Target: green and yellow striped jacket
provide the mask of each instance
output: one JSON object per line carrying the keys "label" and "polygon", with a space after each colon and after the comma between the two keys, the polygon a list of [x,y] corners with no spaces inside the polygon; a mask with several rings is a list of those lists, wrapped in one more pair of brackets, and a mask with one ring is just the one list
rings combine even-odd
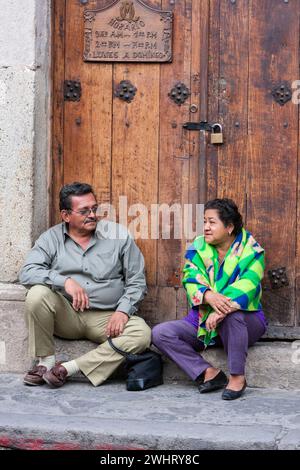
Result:
{"label": "green and yellow striped jacket", "polygon": [[255,311],[261,309],[260,299],[262,291],[261,286],[264,270],[264,250],[247,230],[243,229],[235,239],[220,266],[218,262],[218,254],[215,247],[205,242],[204,236],[200,236],[196,238],[186,254],[186,263],[183,270],[183,285],[186,290],[188,300],[191,307],[199,307],[199,320],[198,337],[203,341],[206,346],[214,343],[213,338],[217,336],[217,330],[210,332],[206,330],[205,325],[206,319],[213,310],[210,306],[202,304],[205,291],[209,289],[222,294],[230,298],[235,304],[236,310]]}

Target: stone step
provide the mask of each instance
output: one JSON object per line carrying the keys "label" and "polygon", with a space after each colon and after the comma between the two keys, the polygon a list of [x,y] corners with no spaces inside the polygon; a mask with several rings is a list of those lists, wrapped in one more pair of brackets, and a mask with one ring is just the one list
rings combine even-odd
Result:
{"label": "stone step", "polygon": [[[261,341],[249,350],[247,365],[247,381],[250,387],[268,387],[282,389],[300,389],[300,341],[288,342],[281,341],[271,342]],[[0,372],[9,372],[22,373],[30,367],[32,362],[27,353],[28,345],[28,338],[24,315],[24,288],[17,285],[9,285],[5,287],[0,286],[0,320],[1,324],[0,343]],[[78,357],[95,347],[95,344],[88,341],[73,341],[56,339],[56,344],[58,359],[66,360]],[[202,354],[212,365],[222,368],[227,373],[226,354],[220,349],[211,348]],[[185,381],[190,379],[173,363],[165,358],[164,376],[166,381]]]}

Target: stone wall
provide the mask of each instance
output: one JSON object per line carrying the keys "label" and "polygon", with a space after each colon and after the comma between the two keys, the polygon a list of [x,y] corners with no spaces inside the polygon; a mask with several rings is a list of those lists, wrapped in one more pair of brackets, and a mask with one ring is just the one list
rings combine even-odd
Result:
{"label": "stone wall", "polygon": [[49,107],[50,97],[49,88],[50,0],[0,0],[1,15],[0,20],[0,228],[0,282],[16,282],[17,274],[34,240],[48,226],[48,200],[47,173],[49,146]]}

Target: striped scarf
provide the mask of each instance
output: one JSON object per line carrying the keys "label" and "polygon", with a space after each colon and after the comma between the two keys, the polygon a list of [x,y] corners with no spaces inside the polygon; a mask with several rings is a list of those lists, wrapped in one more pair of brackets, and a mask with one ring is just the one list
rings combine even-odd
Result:
{"label": "striped scarf", "polygon": [[207,289],[220,293],[230,298],[236,310],[255,311],[261,308],[260,300],[262,291],[261,288],[261,281],[263,277],[264,267],[264,249],[258,244],[250,233],[243,228],[233,242],[220,266],[218,262],[218,252],[213,246],[205,242],[204,236],[197,237],[191,247],[187,250],[186,257],[186,263],[183,270],[183,285],[186,290],[188,300],[191,307],[199,309],[199,321],[198,336],[204,343],[205,347],[214,344],[213,338],[217,336],[217,330],[207,331],[205,325],[206,320],[213,311],[212,307],[202,304],[204,294]]}

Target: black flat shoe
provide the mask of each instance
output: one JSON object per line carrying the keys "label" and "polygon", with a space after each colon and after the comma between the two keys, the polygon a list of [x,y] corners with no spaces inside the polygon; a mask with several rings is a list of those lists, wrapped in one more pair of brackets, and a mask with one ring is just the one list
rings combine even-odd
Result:
{"label": "black flat shoe", "polygon": [[228,381],[227,377],[223,371],[220,371],[214,378],[203,383],[198,385],[199,392],[202,393],[207,393],[218,390],[223,388],[227,385]]}
{"label": "black flat shoe", "polygon": [[222,394],[222,399],[225,400],[234,400],[240,398],[244,392],[247,386],[246,380],[245,382],[242,389],[238,391],[236,391],[229,389],[225,389]]}
{"label": "black flat shoe", "polygon": [[198,386],[203,384],[204,380],[204,376],[205,374],[203,373],[199,375],[195,380],[196,385]]}

